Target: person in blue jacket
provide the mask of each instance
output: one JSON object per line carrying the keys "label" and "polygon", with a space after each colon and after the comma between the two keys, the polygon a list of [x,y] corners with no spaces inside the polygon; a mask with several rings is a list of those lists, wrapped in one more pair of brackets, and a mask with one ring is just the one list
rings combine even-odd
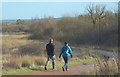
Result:
{"label": "person in blue jacket", "polygon": [[70,47],[70,45],[69,47],[67,42],[65,42],[65,45],[61,48],[59,56],[60,59],[62,55],[65,63],[63,67],[62,68],[63,72],[64,71],[66,70],[67,72],[68,68],[68,63],[70,56],[72,59],[72,51]]}

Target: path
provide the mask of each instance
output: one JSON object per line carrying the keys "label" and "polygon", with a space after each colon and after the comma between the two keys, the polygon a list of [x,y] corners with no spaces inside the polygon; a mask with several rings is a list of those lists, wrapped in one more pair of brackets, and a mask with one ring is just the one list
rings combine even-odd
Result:
{"label": "path", "polygon": [[[63,72],[62,69],[54,70],[41,71],[29,73],[21,74],[17,74],[20,75],[78,75],[83,72],[86,71],[86,70],[94,67],[94,64],[92,63],[90,64],[82,65],[74,66],[70,67],[68,71]],[[78,70],[78,68],[79,68],[79,69]]]}
{"label": "path", "polygon": [[[106,56],[108,56],[112,58],[118,58],[118,52],[110,52],[103,50],[96,50],[96,52],[98,52]],[[119,55],[120,55],[120,54],[119,53]]]}

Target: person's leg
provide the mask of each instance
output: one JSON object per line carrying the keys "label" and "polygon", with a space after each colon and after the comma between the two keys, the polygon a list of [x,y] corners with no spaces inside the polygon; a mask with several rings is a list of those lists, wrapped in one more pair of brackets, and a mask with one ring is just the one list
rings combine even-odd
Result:
{"label": "person's leg", "polygon": [[45,70],[47,70],[47,66],[49,63],[50,57],[48,56],[45,66]]}
{"label": "person's leg", "polygon": [[52,69],[56,68],[55,67],[55,56],[52,56]]}
{"label": "person's leg", "polygon": [[65,66],[66,72],[68,70],[68,66],[69,56],[67,56],[66,59],[66,68]]}
{"label": "person's leg", "polygon": [[64,61],[65,63],[63,67],[62,66],[63,72],[65,68],[66,69],[68,64],[67,60],[67,56],[63,56]]}
{"label": "person's leg", "polygon": [[[62,68],[63,72],[64,70],[65,64],[64,65]],[[65,63],[65,61],[65,56],[63,56],[63,59]]]}

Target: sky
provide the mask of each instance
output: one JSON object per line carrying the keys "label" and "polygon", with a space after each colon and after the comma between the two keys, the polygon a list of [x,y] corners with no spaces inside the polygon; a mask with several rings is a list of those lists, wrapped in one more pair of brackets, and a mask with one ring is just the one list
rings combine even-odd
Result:
{"label": "sky", "polygon": [[[59,17],[68,15],[69,16],[74,16],[80,14],[85,14],[86,12],[86,7],[91,3],[89,2],[3,2],[1,3],[0,1],[0,9],[2,9],[0,13],[3,13],[0,16],[0,20],[16,19],[29,19],[37,17],[42,18],[50,16],[57,18],[59,18]],[[106,5],[106,9],[112,11],[113,11],[117,10],[118,6],[117,7],[117,2],[96,2],[93,4],[99,4]]]}

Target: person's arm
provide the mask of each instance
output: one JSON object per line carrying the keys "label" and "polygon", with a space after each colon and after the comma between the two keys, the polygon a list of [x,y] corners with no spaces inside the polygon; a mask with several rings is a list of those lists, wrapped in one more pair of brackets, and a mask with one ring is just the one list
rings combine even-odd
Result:
{"label": "person's arm", "polygon": [[52,50],[53,52],[54,50],[53,55],[55,55],[55,44],[52,44]]}
{"label": "person's arm", "polygon": [[60,51],[59,58],[60,58],[63,52],[62,53],[63,49],[62,47]]}
{"label": "person's arm", "polygon": [[47,52],[47,45],[46,43],[45,49]]}
{"label": "person's arm", "polygon": [[46,43],[44,53],[46,57],[47,55],[47,45]]}
{"label": "person's arm", "polygon": [[69,54],[71,55],[71,59],[73,57],[72,53],[73,53],[72,49],[69,47],[68,46],[69,50]]}
{"label": "person's arm", "polygon": [[55,44],[53,44],[53,49],[55,52]]}
{"label": "person's arm", "polygon": [[46,44],[46,52],[48,56],[48,44]]}
{"label": "person's arm", "polygon": [[53,44],[54,50],[55,48],[55,44]]}

